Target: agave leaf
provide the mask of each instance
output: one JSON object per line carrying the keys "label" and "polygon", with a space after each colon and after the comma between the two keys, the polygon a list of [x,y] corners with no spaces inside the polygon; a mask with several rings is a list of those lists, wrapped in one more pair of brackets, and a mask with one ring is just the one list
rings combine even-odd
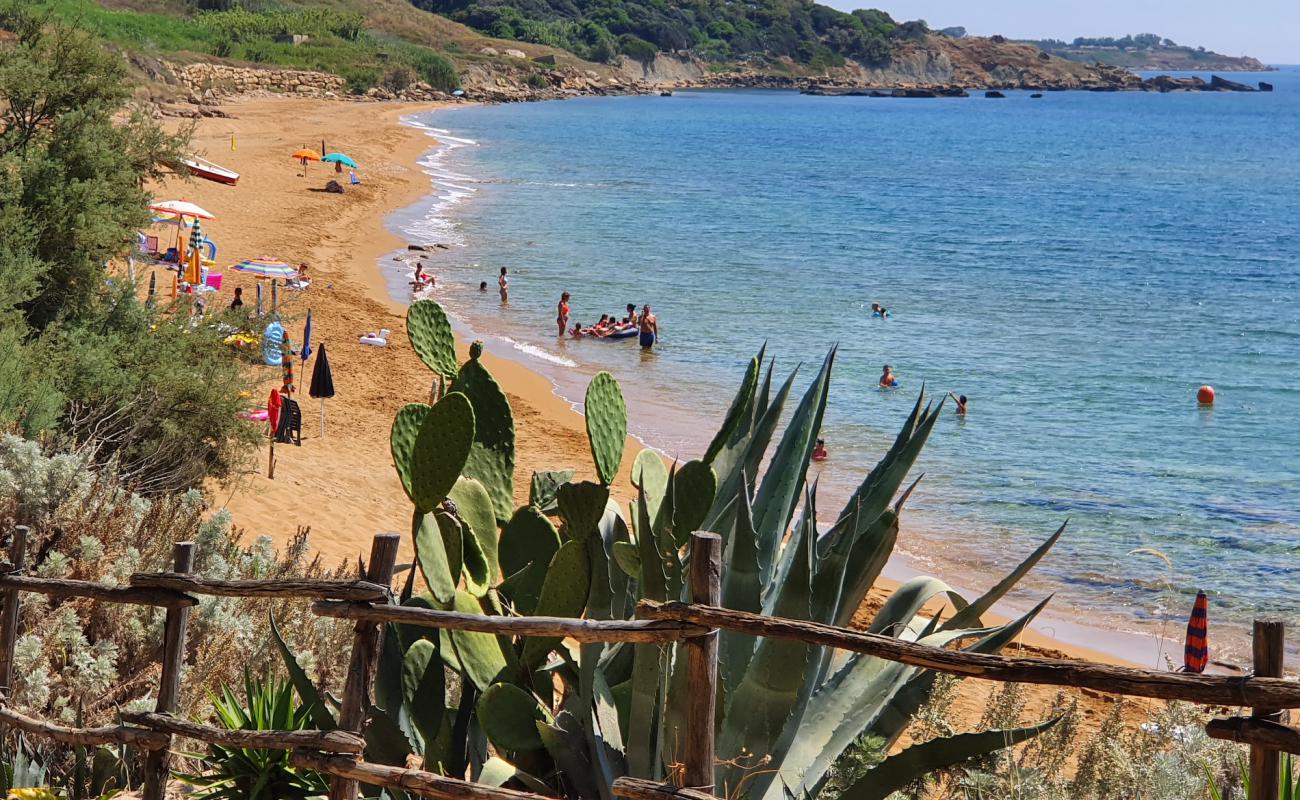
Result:
{"label": "agave leaf", "polygon": [[407,757],[412,752],[412,744],[400,727],[394,716],[378,708],[372,706],[369,711],[363,735],[365,742],[365,756],[367,761],[392,766],[405,766]]}
{"label": "agave leaf", "polygon": [[944,582],[937,579],[924,576],[918,576],[907,581],[898,587],[884,603],[868,628],[868,632],[893,636],[901,626],[906,626],[923,608],[930,600],[939,595],[946,595],[959,609],[966,605],[964,598]]}
{"label": "agave leaf", "polygon": [[[745,476],[748,481],[753,482],[779,421],[785,404],[792,390],[798,371],[797,367],[786,379],[770,403],[765,403],[764,413],[758,414],[756,409],[755,423],[751,432],[733,446],[726,447],[715,458],[712,464],[718,479],[718,487],[715,497],[715,503],[706,519],[705,528],[711,530],[727,529],[731,524],[723,515],[727,499],[735,496],[737,483]],[[771,374],[769,370],[768,379],[770,383]]]}
{"label": "agave leaf", "polygon": [[840,795],[841,800],[882,800],[930,772],[954,766],[973,758],[977,758],[1031,739],[1053,727],[1061,718],[1057,717],[1035,726],[1004,730],[1000,729],[961,734],[932,740],[908,748],[888,758],[867,772]]}
{"label": "agave leaf", "polygon": [[848,627],[854,615],[879,575],[893,550],[899,531],[898,515],[893,510],[885,510],[856,539],[845,566],[843,586],[833,624],[842,627]]}
{"label": "agave leaf", "polygon": [[945,630],[980,624],[980,619],[994,604],[1008,593],[1050,550],[1063,534],[1068,524],[1068,519],[1057,531],[1035,550],[1011,572],[987,592],[954,615],[944,626]]}
{"label": "agave leaf", "polygon": [[[555,554],[547,571],[536,608],[536,616],[580,617],[586,605],[592,579],[592,569],[585,543],[580,541],[571,541],[565,543]],[[531,637],[525,640],[522,657],[523,664],[531,671],[542,664],[552,649],[560,643],[562,637]]]}
{"label": "agave leaf", "polygon": [[725,446],[747,433],[753,419],[753,411],[759,376],[763,361],[766,344],[749,363],[740,388],[730,406],[721,428],[717,432],[705,452],[702,461],[707,464],[711,463]]}
{"label": "agave leaf", "polygon": [[[737,485],[737,496],[734,534],[731,538],[731,549],[726,561],[727,567],[723,572],[722,607],[758,613],[762,608],[762,587],[757,549],[757,536],[753,528],[748,483],[742,479]],[[720,668],[724,693],[728,695],[739,683],[747,667],[755,645],[755,637],[733,631],[721,631],[719,644]]]}
{"label": "agave leaf", "polygon": [[529,504],[535,507],[544,513],[552,513],[556,507],[556,494],[560,486],[569,482],[574,474],[574,470],[560,470],[556,471],[542,471],[533,473],[530,485]]}
{"label": "agave leaf", "polygon": [[523,784],[531,791],[547,795],[553,791],[545,782],[502,758],[498,756],[493,756],[486,761],[476,782],[488,786],[500,788],[513,779]]}
{"label": "agave leaf", "polygon": [[662,773],[662,746],[661,731],[657,714],[664,694],[664,677],[667,672],[665,648],[655,644],[636,644],[634,648],[634,661],[626,738],[629,775],[634,777],[657,779]]}
{"label": "agave leaf", "polygon": [[[779,556],[775,559],[774,571],[769,577],[765,587],[765,614],[774,614],[772,607],[779,595],[779,590],[789,575],[797,558],[804,554],[788,545],[780,548]],[[812,560],[812,570],[816,570],[815,542],[817,537],[815,502],[815,486],[811,487],[805,486],[803,510],[789,542],[790,543],[806,538],[813,543],[814,553]],[[809,607],[810,613],[812,608],[810,596]]]}
{"label": "agave leaf", "polygon": [[291,681],[315,728],[323,731],[334,730],[337,726],[337,722],[324,703],[318,690],[299,663],[296,657],[283,638],[276,624],[273,614],[269,614],[270,627],[273,638],[282,658]]}
{"label": "agave leaf", "polygon": [[[745,752],[759,754],[772,753],[786,726],[797,726],[804,709],[796,707],[811,660],[813,648],[803,643],[769,638],[759,639],[744,675],[727,702],[725,725],[717,747],[719,758],[725,762],[735,760]],[[772,613],[778,616],[793,619],[808,619],[810,601],[813,540],[805,527],[785,546],[798,549],[790,573],[778,590]],[[722,786],[734,786],[741,776],[736,766],[723,767]]]}
{"label": "agave leaf", "polygon": [[637,543],[641,565],[641,573],[638,585],[641,597],[662,602],[668,600],[668,582],[660,552],[655,540],[654,529],[649,517],[648,502],[644,489],[638,489],[637,506]]}
{"label": "agave leaf", "polygon": [[585,749],[580,722],[567,710],[557,714],[553,725],[541,720],[535,724],[547,751],[555,761],[557,766],[583,798],[594,798],[602,796],[594,775],[594,771]]}
{"label": "agave leaf", "polygon": [[391,624],[385,624],[383,628],[380,655],[374,681],[374,701],[376,706],[389,714],[394,720],[398,720],[399,711],[403,702],[402,681],[403,659],[404,655],[395,626]]}

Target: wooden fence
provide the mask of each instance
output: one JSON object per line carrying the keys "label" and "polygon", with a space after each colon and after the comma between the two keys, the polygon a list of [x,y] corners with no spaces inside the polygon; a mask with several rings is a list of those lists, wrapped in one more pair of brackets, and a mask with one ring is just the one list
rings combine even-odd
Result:
{"label": "wooden fence", "polygon": [[[688,714],[681,787],[632,777],[616,779],[611,793],[632,800],[713,800],[714,736],[719,630],[726,630],[838,648],[950,674],[997,681],[1080,687],[1113,694],[1253,708],[1251,716],[1214,719],[1207,724],[1208,736],[1250,744],[1250,800],[1277,799],[1281,752],[1300,754],[1300,730],[1285,724],[1285,709],[1300,708],[1300,682],[1282,679],[1283,624],[1257,620],[1254,631],[1255,674],[1242,677],[1192,675],[1097,664],[1078,660],[996,656],[941,649],[871,633],[720,608],[721,538],[711,533],[693,533],[689,579],[691,603],[639,603],[634,621],[606,621],[545,617],[500,617],[388,605],[400,538],[396,533],[375,536],[363,581],[215,581],[191,575],[195,545],[177,543],[172,573],[135,573],[126,587],[24,575],[28,529],[14,529],[10,558],[0,582],[0,683],[6,694],[11,683],[21,593],[32,592],[62,599],[83,598],[166,608],[160,682],[155,712],[122,714],[120,725],[74,729],[25,716],[0,704],[0,734],[8,727],[70,745],[128,744],[145,751],[144,800],[163,800],[174,735],[214,745],[290,750],[293,764],[330,775],[330,800],[356,799],[360,784],[392,788],[439,800],[542,800],[544,795],[477,784],[424,771],[365,762],[363,732],[367,695],[374,678],[384,623],[397,622],[436,629],[454,629],[506,635],[564,637],[586,642],[683,642],[688,670]],[[251,598],[298,598],[311,601],[315,614],[354,621],[354,637],[337,731],[232,731],[175,717],[189,612],[199,595]]]}

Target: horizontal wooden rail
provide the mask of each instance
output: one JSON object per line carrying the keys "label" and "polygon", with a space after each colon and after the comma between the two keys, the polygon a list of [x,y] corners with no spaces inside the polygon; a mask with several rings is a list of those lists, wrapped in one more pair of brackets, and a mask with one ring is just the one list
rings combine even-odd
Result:
{"label": "horizontal wooden rail", "polygon": [[146,750],[164,749],[169,745],[170,737],[162,732],[119,725],[90,728],[75,728],[62,726],[25,716],[8,708],[0,707],[0,719],[7,725],[29,734],[46,737],[65,744],[77,746],[89,746],[123,744],[134,745]]}
{"label": "horizontal wooden rail", "polygon": [[436,800],[550,800],[543,795],[472,783],[423,771],[361,762],[349,756],[341,755],[328,756],[299,750],[292,753],[291,762],[296,767],[313,770],[357,781],[363,784],[405,790]]}
{"label": "horizontal wooden rail", "polygon": [[633,800],[719,800],[716,796],[701,790],[675,786],[648,780],[626,777],[622,777],[615,780],[612,786],[612,795]]}
{"label": "horizontal wooden rail", "polygon": [[1267,720],[1239,717],[1211,719],[1206,726],[1207,735],[1211,738],[1233,741],[1259,746],[1273,750],[1295,754],[1300,754],[1300,729]]}
{"label": "horizontal wooden rail", "polygon": [[351,601],[385,601],[389,591],[384,587],[364,581],[338,581],[296,579],[227,581],[165,572],[161,573],[134,573],[129,578],[131,586],[163,589],[194,594],[251,598],[284,598],[325,599]]}
{"label": "horizontal wooden rail", "polygon": [[289,730],[274,731],[232,730],[195,723],[164,714],[152,712],[128,712],[121,715],[125,721],[162,733],[184,736],[209,744],[229,747],[290,750],[307,749],[337,753],[358,754],[364,752],[364,740],[359,736],[345,731]]}
{"label": "horizontal wooden rail", "polygon": [[674,641],[710,633],[708,628],[686,623],[666,621],[624,620],[607,621],[538,616],[532,617],[512,617],[481,615],[398,606],[332,601],[319,601],[312,604],[313,612],[322,616],[365,621],[402,623],[433,628],[460,630],[507,635],[565,637],[581,642],[621,642],[654,643]]}
{"label": "horizontal wooden rail", "polygon": [[764,637],[784,639],[860,652],[901,663],[945,673],[997,681],[1079,687],[1114,694],[1187,701],[1208,705],[1247,706],[1274,708],[1300,708],[1300,682],[1277,678],[1193,675],[1096,664],[1075,660],[997,656],[936,648],[881,635],[845,629],[813,622],[770,617],[748,612],[676,602],[662,603],[641,600],[636,609],[638,618],[687,622]]}
{"label": "horizontal wooden rail", "polygon": [[0,575],[0,588],[10,588],[60,598],[87,598],[114,603],[154,606],[168,608],[177,608],[197,605],[198,599],[179,592],[158,588],[112,586],[87,581],[37,577],[14,574]]}

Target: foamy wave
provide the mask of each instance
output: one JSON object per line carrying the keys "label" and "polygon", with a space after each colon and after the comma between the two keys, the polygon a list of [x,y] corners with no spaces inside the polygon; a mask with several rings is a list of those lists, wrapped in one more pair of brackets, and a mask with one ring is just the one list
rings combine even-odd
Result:
{"label": "foamy wave", "polygon": [[549,363],[565,367],[577,367],[576,362],[566,358],[549,352],[538,346],[518,341],[503,335],[502,340],[508,343],[516,350]]}

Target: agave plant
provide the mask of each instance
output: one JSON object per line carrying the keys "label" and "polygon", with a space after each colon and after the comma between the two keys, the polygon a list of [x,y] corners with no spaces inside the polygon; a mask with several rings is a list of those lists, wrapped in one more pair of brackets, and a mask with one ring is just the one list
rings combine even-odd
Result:
{"label": "agave plant", "polygon": [[[723,606],[796,619],[848,626],[894,548],[904,504],[915,487],[902,487],[942,408],[925,402],[923,391],[890,449],[824,531],[817,517],[817,488],[807,480],[811,455],[826,409],[834,352],[829,353],[776,439],[798,370],[774,387],[774,366],[756,354],[723,423],[700,459],[669,467],[653,451],[641,451],[631,465],[636,498],[624,513],[608,490],[624,459],[626,408],[616,380],[605,372],[593,378],[586,395],[587,430],[599,482],[574,482],[572,471],[533,474],[528,505],[513,509],[514,424],[508,400],[480,361],[481,343],[472,346],[469,361],[456,368],[450,325],[437,303],[420,300],[407,315],[412,345],[448,391],[435,391],[434,404],[407,404],[394,420],[391,443],[395,466],[414,508],[411,529],[424,591],[417,594],[413,571],[400,600],[407,605],[475,613],[626,619],[638,600],[683,600],[690,533],[713,530],[724,538]],[[685,662],[676,646],[613,644],[566,645],[563,641],[389,625],[366,732],[368,760],[401,765],[418,756],[426,769],[496,784],[514,780],[532,788],[608,800],[612,781],[622,775],[662,779],[676,770],[685,736]],[[837,654],[825,648],[725,632],[721,635],[716,794],[769,799],[818,794],[834,761],[863,735],[893,745],[933,689],[934,673],[868,656]],[[872,633],[992,654],[1016,637],[1042,606],[1006,625],[982,628],[981,617],[1053,546],[1060,530],[987,593],[969,602],[936,578],[910,580],[889,598],[870,625]],[[882,798],[920,775],[1031,737],[1051,724],[1031,728],[960,735],[914,747],[882,761],[846,793],[856,799]],[[292,675],[323,728],[334,721],[286,646],[281,647]],[[956,609],[946,621],[921,611],[937,596]],[[456,702],[443,667],[459,676]]]}

